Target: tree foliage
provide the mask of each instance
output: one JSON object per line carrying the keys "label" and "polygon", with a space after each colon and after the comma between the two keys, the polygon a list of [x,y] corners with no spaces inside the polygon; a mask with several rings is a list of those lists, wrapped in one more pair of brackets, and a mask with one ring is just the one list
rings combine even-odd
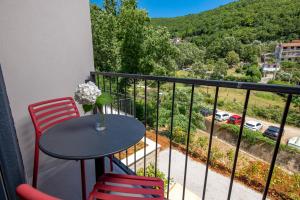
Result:
{"label": "tree foliage", "polygon": [[263,42],[277,40],[289,40],[299,38],[300,34],[300,13],[299,9],[300,5],[300,0],[240,0],[225,5],[213,10],[206,11],[199,14],[194,14],[181,17],[169,18],[157,18],[152,20],[152,23],[157,26],[167,26],[173,36],[177,36],[185,38],[191,38],[196,43],[201,46],[207,46],[215,41],[215,40],[224,38],[226,36],[230,36],[234,37],[243,44],[249,44],[257,40],[259,40]]}
{"label": "tree foliage", "polygon": [[146,11],[137,8],[137,4],[136,0],[122,0],[121,2],[114,0],[105,0],[103,9],[93,4],[91,7],[92,33],[93,37],[94,58],[96,70],[103,71],[117,71],[129,73],[134,73],[167,75],[173,72],[176,67],[175,59],[176,55],[176,47],[171,43],[169,33],[166,28],[154,28],[149,22],[150,20]]}
{"label": "tree foliage", "polygon": [[119,46],[117,38],[117,33],[118,23],[115,16],[113,14],[106,11],[92,4],[91,9],[91,15],[92,29],[93,41],[94,59],[94,63],[97,70],[104,71],[116,71],[119,61],[120,63],[119,56]]}
{"label": "tree foliage", "polygon": [[232,66],[230,67],[238,65],[240,61],[239,54],[238,54],[234,51],[229,51],[227,54],[226,58],[225,59],[225,60],[229,66]]}

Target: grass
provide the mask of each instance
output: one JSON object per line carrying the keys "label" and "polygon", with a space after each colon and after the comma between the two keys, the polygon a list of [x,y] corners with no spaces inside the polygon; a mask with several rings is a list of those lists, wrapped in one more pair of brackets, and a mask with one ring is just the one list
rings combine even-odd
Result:
{"label": "grass", "polygon": [[[255,91],[250,92],[250,97],[247,112],[247,116],[253,117],[255,118],[272,122],[280,123],[282,114],[285,106],[286,97],[279,95],[275,93],[267,92]],[[242,114],[246,94],[245,90],[226,88],[220,88],[218,98],[218,108],[216,109],[224,110],[238,114]],[[204,103],[211,107],[214,102],[215,88],[206,86],[197,88],[196,91],[201,93],[205,96]],[[300,127],[300,113],[293,102],[290,107],[288,116],[287,123],[293,126]]]}
{"label": "grass", "polygon": [[[250,93],[249,106],[253,105],[266,106],[278,106],[282,108],[284,107],[284,101],[281,96],[278,95],[273,93],[267,92],[253,91]],[[237,89],[225,88],[221,88],[219,91],[219,99],[227,102],[231,102],[243,104],[245,100],[246,92],[245,90]],[[211,87],[201,87],[198,92],[207,93],[213,97],[215,93],[215,88]]]}

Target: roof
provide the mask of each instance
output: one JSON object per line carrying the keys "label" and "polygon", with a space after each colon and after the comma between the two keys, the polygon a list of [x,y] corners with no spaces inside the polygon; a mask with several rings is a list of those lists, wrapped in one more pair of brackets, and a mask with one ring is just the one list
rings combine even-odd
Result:
{"label": "roof", "polygon": [[242,117],[238,115],[233,115],[231,117],[238,118]]}
{"label": "roof", "polygon": [[246,122],[247,124],[251,124],[256,125],[257,123],[261,123],[260,122],[252,120]]}
{"label": "roof", "polygon": [[230,114],[228,112],[220,111],[219,110],[216,114],[222,115],[225,114]]}

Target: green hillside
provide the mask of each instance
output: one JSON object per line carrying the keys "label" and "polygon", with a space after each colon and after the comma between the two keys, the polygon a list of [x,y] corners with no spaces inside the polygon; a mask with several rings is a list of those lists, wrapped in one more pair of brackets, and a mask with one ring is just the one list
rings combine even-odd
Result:
{"label": "green hillside", "polygon": [[300,37],[300,0],[240,0],[215,9],[198,14],[194,14],[181,17],[169,18],[158,18],[152,19],[152,24],[156,26],[166,26],[173,36],[188,38],[200,46],[207,46],[216,39],[228,36],[233,36],[244,44],[249,44],[256,40],[263,42],[279,40],[290,40]]}

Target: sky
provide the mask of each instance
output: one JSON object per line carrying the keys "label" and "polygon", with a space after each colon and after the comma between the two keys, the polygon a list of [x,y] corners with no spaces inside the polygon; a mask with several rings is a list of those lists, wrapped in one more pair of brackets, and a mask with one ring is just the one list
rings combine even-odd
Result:
{"label": "sky", "polygon": [[[149,15],[151,18],[164,17],[171,17],[182,16],[190,14],[199,13],[203,11],[209,10],[231,2],[235,1],[237,0],[138,0],[138,7],[147,10]],[[89,0],[93,3],[95,3],[101,6],[102,4],[102,0]]]}

